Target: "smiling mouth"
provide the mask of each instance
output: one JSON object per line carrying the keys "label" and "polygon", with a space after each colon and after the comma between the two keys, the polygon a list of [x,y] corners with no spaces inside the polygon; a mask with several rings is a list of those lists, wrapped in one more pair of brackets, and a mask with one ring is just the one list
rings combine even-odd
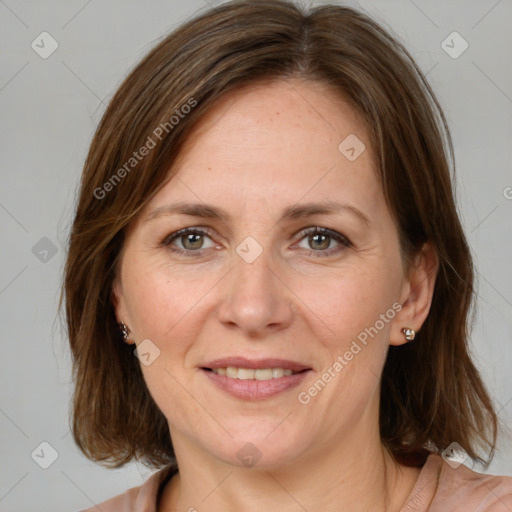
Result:
{"label": "smiling mouth", "polygon": [[270,399],[296,387],[313,372],[313,368],[306,364],[284,358],[249,358],[241,356],[228,356],[204,363],[198,367],[203,375],[216,387],[222,391],[238,399],[253,401]]}
{"label": "smiling mouth", "polygon": [[308,371],[308,369],[298,370],[286,369],[278,367],[270,368],[261,368],[257,369],[247,368],[228,366],[229,367],[205,368],[201,368],[204,370],[233,379],[244,380],[249,380],[266,381],[276,379],[301,373]]}

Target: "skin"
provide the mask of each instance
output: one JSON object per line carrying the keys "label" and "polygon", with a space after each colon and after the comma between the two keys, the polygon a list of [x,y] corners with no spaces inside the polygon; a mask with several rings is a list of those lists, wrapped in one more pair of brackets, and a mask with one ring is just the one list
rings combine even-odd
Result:
{"label": "skin", "polygon": [[[113,292],[117,318],[128,325],[135,344],[149,338],[161,352],[149,366],[140,365],[149,390],[168,421],[180,471],[164,488],[159,511],[277,511],[399,511],[415,483],[420,469],[397,465],[381,444],[378,426],[380,377],[389,345],[405,344],[402,326],[419,330],[429,311],[437,269],[435,254],[427,244],[406,270],[401,258],[397,230],[383,196],[364,124],[348,103],[320,84],[293,79],[268,84],[252,85],[223,97],[201,122],[176,164],[177,174],[150,201],[128,231]],[[238,400],[215,387],[198,367],[213,359],[229,356],[288,358],[313,368],[300,386],[263,401]],[[298,401],[297,394],[309,388],[350,346],[351,342],[397,302],[402,308],[307,405]],[[291,205],[330,200],[353,205],[369,219],[367,224],[348,211],[280,221],[281,212]],[[148,221],[153,210],[179,201],[210,204],[225,209],[228,217],[225,221],[178,214],[161,214]],[[178,236],[170,246],[164,244],[166,237],[185,227],[208,227],[212,233],[191,244]],[[367,148],[355,161],[349,161],[337,147],[350,134],[356,134]],[[318,242],[302,230],[317,226],[329,229],[346,236],[352,244],[344,246],[333,238]],[[235,250],[248,235],[255,239],[263,252],[249,264]],[[236,454],[247,442],[256,446],[262,457],[253,467],[245,467]],[[170,247],[194,252],[192,256],[175,253]]]}

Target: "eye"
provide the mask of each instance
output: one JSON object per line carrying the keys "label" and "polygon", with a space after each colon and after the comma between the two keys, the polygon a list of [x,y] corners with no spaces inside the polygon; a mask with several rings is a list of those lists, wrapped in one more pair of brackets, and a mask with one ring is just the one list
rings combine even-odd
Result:
{"label": "eye", "polygon": [[[162,242],[163,245],[169,247],[172,251],[183,254],[190,255],[195,252],[200,253],[202,249],[209,249],[213,247],[218,247],[209,236],[210,234],[209,230],[202,228],[195,227],[193,228],[185,228],[169,235]],[[211,243],[210,245],[205,245],[205,239],[209,239]]]}
{"label": "eye", "polygon": [[[167,247],[174,252],[180,254],[187,256],[198,256],[202,254],[203,250],[214,248],[220,249],[221,247],[212,240],[210,230],[198,227],[189,227],[180,230],[169,235],[162,241],[162,245]],[[354,245],[345,236],[340,233],[326,228],[317,227],[313,227],[301,231],[298,236],[309,245],[309,251],[308,255],[318,257],[330,256]],[[209,240],[210,244],[205,246],[205,240]],[[295,247],[301,247],[299,242]],[[332,247],[334,242],[338,246]]]}
{"label": "eye", "polygon": [[[314,227],[302,231],[299,235],[309,246],[309,255],[320,257],[329,256],[338,253],[347,248],[353,245],[344,235],[335,231],[326,228]],[[335,247],[332,246],[333,241],[339,244]]]}

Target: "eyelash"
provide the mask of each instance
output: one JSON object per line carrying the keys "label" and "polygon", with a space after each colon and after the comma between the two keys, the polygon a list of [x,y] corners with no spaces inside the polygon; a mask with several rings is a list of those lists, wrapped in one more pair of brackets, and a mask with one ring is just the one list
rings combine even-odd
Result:
{"label": "eyelash", "polygon": [[[316,257],[327,257],[336,254],[345,249],[353,246],[349,239],[343,235],[335,231],[326,228],[316,227],[303,229],[297,236],[300,236],[299,242],[308,236],[321,235],[326,235],[340,244],[340,246],[326,250],[310,250],[308,255]],[[180,230],[169,235],[162,241],[162,245],[169,248],[172,252],[190,257],[200,256],[202,249],[194,250],[185,250],[172,246],[172,242],[181,236],[189,234],[197,234],[207,236],[211,238],[212,233],[209,229],[197,227],[189,227]]]}

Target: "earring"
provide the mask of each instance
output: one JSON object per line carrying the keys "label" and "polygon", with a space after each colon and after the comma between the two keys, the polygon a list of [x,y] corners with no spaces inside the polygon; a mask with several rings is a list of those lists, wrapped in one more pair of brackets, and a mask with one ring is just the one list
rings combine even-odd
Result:
{"label": "earring", "polygon": [[122,321],[119,325],[120,330],[122,335],[125,342],[129,342],[129,337],[130,331],[126,324],[123,322]]}
{"label": "earring", "polygon": [[406,339],[406,340],[410,341],[414,340],[416,334],[414,330],[410,328],[402,328],[401,332],[403,333]]}

